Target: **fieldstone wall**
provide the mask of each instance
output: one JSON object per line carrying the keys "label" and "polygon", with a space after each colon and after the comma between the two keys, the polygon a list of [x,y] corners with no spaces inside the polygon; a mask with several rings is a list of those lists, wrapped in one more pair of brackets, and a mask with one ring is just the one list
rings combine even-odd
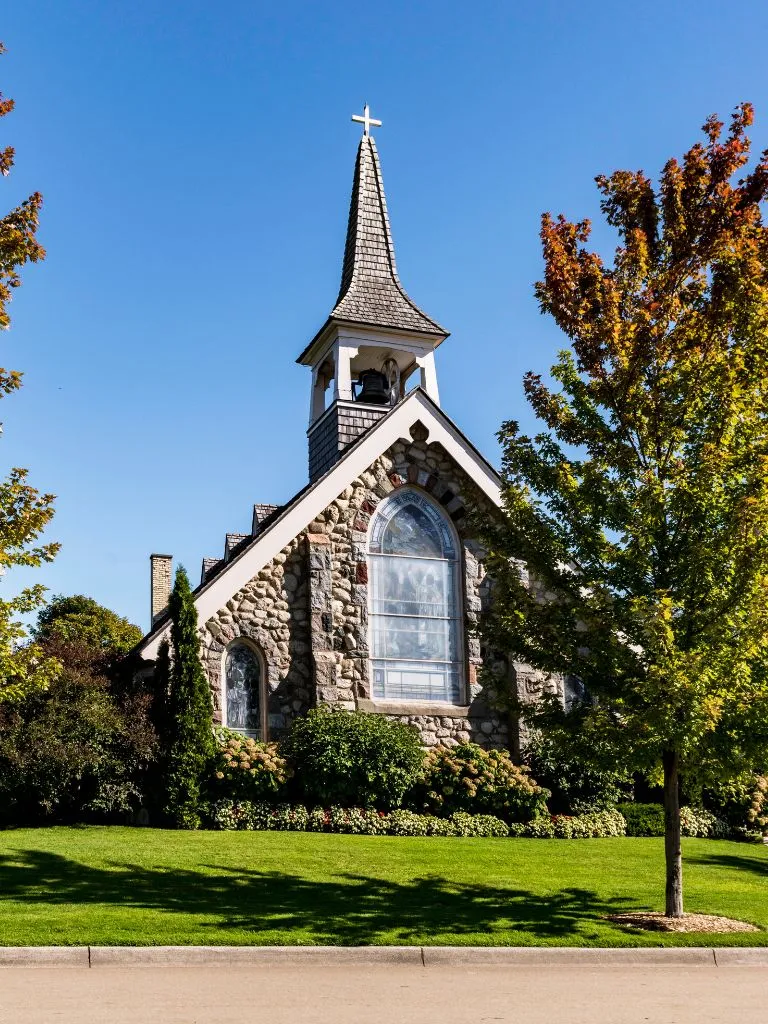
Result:
{"label": "fieldstone wall", "polygon": [[214,709],[214,722],[221,722],[221,677],[225,651],[228,645],[238,638],[248,638],[261,651],[266,670],[267,705],[270,736],[275,736],[284,731],[294,716],[307,710],[312,702],[313,681],[308,606],[308,582],[307,561],[302,538],[296,538],[235,595],[202,628],[203,663],[209,678]]}
{"label": "fieldstone wall", "polygon": [[[383,713],[416,726],[426,746],[471,740],[487,746],[506,746],[509,741],[507,716],[494,709],[494,694],[480,683],[478,674],[484,662],[475,629],[488,592],[481,547],[471,535],[468,514],[471,508],[492,513],[488,501],[439,444],[429,444],[427,430],[416,423],[411,438],[399,441],[344,490],[308,528],[313,537],[326,536],[330,542],[334,661],[323,660],[321,699],[349,708]],[[457,528],[463,548],[466,677],[467,707],[397,704],[373,701],[369,676],[367,531],[379,502],[401,486],[414,485],[429,493],[445,510]]]}
{"label": "fieldstone wall", "polygon": [[[221,672],[226,646],[239,637],[247,637],[260,648],[266,665],[270,735],[279,735],[296,715],[321,702],[380,713],[416,726],[426,747],[472,740],[486,746],[516,746],[517,738],[510,735],[508,716],[496,709],[492,679],[514,671],[495,663],[479,677],[484,661],[476,628],[488,591],[482,548],[471,535],[469,510],[492,513],[490,503],[438,443],[429,443],[427,430],[417,422],[409,439],[402,439],[342,491],[314,522],[203,626],[202,635],[205,663],[211,684],[216,720],[221,718]],[[409,484],[422,489],[442,506],[457,528],[463,551],[466,679],[466,705],[403,704],[373,701],[369,676],[367,530],[379,503],[398,488]]]}

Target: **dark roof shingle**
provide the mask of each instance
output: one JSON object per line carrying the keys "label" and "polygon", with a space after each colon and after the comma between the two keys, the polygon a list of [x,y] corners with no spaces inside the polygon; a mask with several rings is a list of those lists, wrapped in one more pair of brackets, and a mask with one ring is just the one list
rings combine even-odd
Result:
{"label": "dark roof shingle", "polygon": [[331,313],[333,319],[358,322],[393,328],[445,335],[445,330],[416,306],[402,287],[398,275],[379,160],[373,136],[365,135],[361,139],[356,161],[340,289],[336,304]]}

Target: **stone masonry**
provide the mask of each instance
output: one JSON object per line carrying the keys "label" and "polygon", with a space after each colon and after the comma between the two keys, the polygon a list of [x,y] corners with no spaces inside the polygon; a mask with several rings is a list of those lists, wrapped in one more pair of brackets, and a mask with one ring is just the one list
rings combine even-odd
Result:
{"label": "stone masonry", "polygon": [[[507,746],[510,740],[507,716],[495,708],[490,671],[479,674],[484,662],[475,629],[488,590],[480,544],[471,536],[468,513],[472,507],[484,511],[484,497],[439,444],[429,444],[426,428],[417,422],[409,439],[401,439],[340,493],[300,537],[296,538],[206,623],[202,630],[204,660],[210,681],[216,720],[221,718],[221,671],[227,645],[239,637],[247,637],[260,649],[265,664],[270,736],[280,736],[296,715],[321,702],[379,713],[416,725],[425,747],[471,740],[487,746]],[[455,525],[463,547],[466,705],[444,705],[385,703],[372,700],[368,667],[368,570],[366,556],[368,526],[379,502],[401,485],[419,487],[440,503]]]}

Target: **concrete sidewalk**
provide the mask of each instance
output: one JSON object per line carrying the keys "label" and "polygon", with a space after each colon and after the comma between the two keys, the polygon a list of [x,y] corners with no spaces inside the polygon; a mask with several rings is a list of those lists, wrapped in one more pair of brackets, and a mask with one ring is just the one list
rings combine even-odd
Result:
{"label": "concrete sidewalk", "polygon": [[408,965],[426,967],[445,965],[502,965],[513,966],[559,965],[610,966],[659,964],[670,966],[674,964],[716,967],[733,965],[768,966],[768,947],[532,947],[408,946],[46,946],[40,947],[0,947],[0,967],[24,967],[179,966],[241,965],[258,966],[282,965],[303,968],[309,965],[343,966],[348,965]]}
{"label": "concrete sidewalk", "polygon": [[97,967],[6,967],[0,970],[0,1024],[231,1024],[232,1020],[292,1024],[471,1024],[482,1022],[529,1024],[748,1024],[764,1020],[768,996],[768,968],[733,964],[715,969],[712,958],[708,964],[675,962],[620,965],[574,963],[484,964],[357,963],[252,964],[117,966],[104,963]]}

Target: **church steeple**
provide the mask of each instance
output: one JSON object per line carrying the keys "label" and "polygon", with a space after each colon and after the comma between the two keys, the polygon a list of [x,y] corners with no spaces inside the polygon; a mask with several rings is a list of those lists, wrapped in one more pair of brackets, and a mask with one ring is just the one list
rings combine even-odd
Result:
{"label": "church steeple", "polygon": [[335,320],[375,325],[393,329],[421,332],[447,337],[445,330],[416,306],[404,290],[399,280],[378,154],[373,136],[365,133],[360,140],[354,174],[340,289],[337,302],[330,315]]}
{"label": "church steeple", "polygon": [[[439,404],[433,352],[448,335],[442,326],[422,311],[405,292],[398,276],[379,159],[370,127],[382,123],[372,119],[366,104],[364,115],[351,118],[365,125],[359,145],[355,167],[339,295],[325,323],[296,361],[313,369],[309,432],[310,479],[315,479],[332,466],[346,446],[367,430],[406,395],[406,380],[418,370],[420,386]],[[326,407],[326,392],[333,383],[332,403]]]}

